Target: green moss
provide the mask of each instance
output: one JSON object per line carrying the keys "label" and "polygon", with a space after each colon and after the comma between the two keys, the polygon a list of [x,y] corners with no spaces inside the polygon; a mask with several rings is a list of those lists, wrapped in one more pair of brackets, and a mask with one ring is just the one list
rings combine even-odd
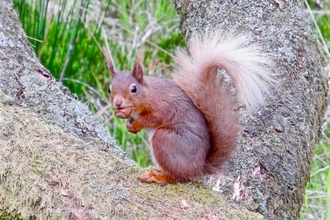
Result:
{"label": "green moss", "polygon": [[1,206],[0,208],[0,219],[3,220],[22,220],[22,218],[21,218],[17,215],[18,216],[13,216],[12,214],[5,212],[7,211],[1,210]]}

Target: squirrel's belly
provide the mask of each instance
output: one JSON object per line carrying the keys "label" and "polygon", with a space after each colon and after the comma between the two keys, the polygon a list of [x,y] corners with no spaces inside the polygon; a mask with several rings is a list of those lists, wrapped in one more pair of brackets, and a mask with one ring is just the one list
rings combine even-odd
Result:
{"label": "squirrel's belly", "polygon": [[154,156],[152,144],[152,139],[157,129],[155,128],[146,128],[142,129],[144,130],[148,137],[148,138],[150,145],[149,147],[151,158],[154,164],[158,167],[159,167],[157,162]]}

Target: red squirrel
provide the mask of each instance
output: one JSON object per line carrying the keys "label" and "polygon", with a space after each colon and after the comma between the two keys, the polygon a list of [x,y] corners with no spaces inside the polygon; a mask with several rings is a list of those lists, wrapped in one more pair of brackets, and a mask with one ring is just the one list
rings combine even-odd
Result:
{"label": "red squirrel", "polygon": [[[112,80],[109,87],[110,99],[117,117],[126,119],[126,126],[128,131],[135,134],[143,129],[146,131],[151,141],[151,152],[158,169],[153,169],[145,172],[138,179],[143,182],[168,183],[175,183],[191,181],[195,181],[205,174],[213,174],[219,172],[220,166],[228,160],[236,145],[236,140],[240,130],[238,123],[239,112],[237,108],[238,101],[243,101],[248,110],[253,111],[263,103],[268,84],[271,80],[269,68],[270,60],[261,52],[261,48],[251,43],[250,37],[242,35],[225,35],[215,32],[210,32],[201,36],[193,35],[188,43],[188,53],[181,49],[176,51],[175,60],[177,65],[177,69],[173,79],[162,79],[144,75],[141,56],[137,56],[133,69],[130,73],[116,71],[109,53],[107,59]],[[218,75],[218,68],[224,68],[231,78],[237,91],[236,97],[232,94],[231,86],[223,86],[223,77]]]}

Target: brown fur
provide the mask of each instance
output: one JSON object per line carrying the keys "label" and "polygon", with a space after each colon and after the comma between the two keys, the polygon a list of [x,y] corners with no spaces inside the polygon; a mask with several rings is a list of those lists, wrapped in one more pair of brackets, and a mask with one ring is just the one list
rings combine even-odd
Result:
{"label": "brown fur", "polygon": [[[250,76],[240,77],[241,69],[246,66],[246,60],[240,63],[239,57],[231,56],[234,51],[222,51],[224,44],[210,37],[203,39],[197,39],[194,46],[189,47],[190,55],[179,51],[177,55],[178,72],[175,76],[175,81],[170,79],[161,79],[143,76],[143,70],[141,64],[141,59],[139,55],[130,74],[115,71],[112,62],[108,57],[109,69],[113,79],[110,86],[111,94],[111,101],[115,108],[121,109],[128,107],[134,109],[131,117],[127,119],[126,125],[129,132],[136,133],[143,129],[151,130],[152,150],[154,158],[160,169],[148,171],[139,177],[142,182],[173,183],[196,180],[204,174],[218,172],[220,167],[230,156],[236,145],[236,139],[239,131],[238,120],[239,112],[234,110],[236,102],[231,94],[229,87],[223,87],[223,79],[216,76],[218,67],[223,67],[228,70],[234,81],[235,86],[239,86],[238,93],[253,100],[248,89],[244,88],[245,85],[260,88],[263,82],[248,69]],[[262,89],[256,93],[261,99]],[[249,55],[256,55],[255,50],[251,50]],[[251,64],[252,68],[259,65]],[[229,59],[224,59],[224,56],[229,56]],[[256,105],[249,101],[247,104]]]}

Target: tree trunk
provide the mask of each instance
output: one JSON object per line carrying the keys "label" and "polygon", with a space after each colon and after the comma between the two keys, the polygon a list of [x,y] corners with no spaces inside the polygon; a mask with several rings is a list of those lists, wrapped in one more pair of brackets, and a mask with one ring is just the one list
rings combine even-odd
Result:
{"label": "tree trunk", "polygon": [[38,61],[21,27],[18,16],[10,0],[0,0],[0,219],[6,219],[154,219],[189,219],[193,218],[202,219],[262,219],[261,215],[247,211],[245,208],[233,204],[227,203],[216,194],[200,184],[169,185],[165,186],[142,184],[135,179],[144,171],[131,161],[125,155],[93,117],[86,106],[81,103],[63,86],[54,80],[51,74]]}
{"label": "tree trunk", "polygon": [[305,185],[309,178],[310,167],[313,157],[314,146],[319,137],[322,122],[327,103],[327,80],[318,44],[308,23],[308,15],[304,12],[300,1],[267,0],[251,1],[223,1],[175,0],[175,6],[181,18],[181,28],[187,38],[194,32],[201,32],[206,29],[220,28],[227,31],[252,33],[256,43],[262,46],[276,64],[273,75],[277,82],[270,91],[271,95],[266,105],[252,116],[243,111],[241,119],[243,131],[239,139],[239,146],[221,175],[208,179],[207,183],[224,195],[242,203],[249,209],[260,213],[268,219],[297,219],[303,200]]}

